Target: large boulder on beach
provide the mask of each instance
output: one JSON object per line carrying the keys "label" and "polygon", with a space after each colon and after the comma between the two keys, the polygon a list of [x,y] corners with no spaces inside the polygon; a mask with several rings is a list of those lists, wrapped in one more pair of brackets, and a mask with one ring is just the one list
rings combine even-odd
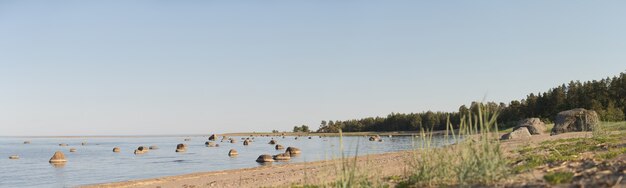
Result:
{"label": "large boulder on beach", "polygon": [[527,118],[519,121],[517,125],[513,130],[514,131],[520,128],[525,127],[527,128],[531,135],[538,135],[543,134],[545,133],[547,129],[544,123],[538,118]]}
{"label": "large boulder on beach", "polygon": [[291,158],[290,154],[288,153],[279,153],[281,154],[274,155],[273,158],[274,160],[281,161],[290,160]]}
{"label": "large boulder on beach", "polygon": [[263,163],[269,162],[273,162],[274,160],[272,156],[268,154],[262,154],[264,155],[260,155],[256,160],[256,162]]}
{"label": "large boulder on beach", "polygon": [[301,152],[302,151],[298,148],[294,147],[289,147],[286,149],[286,153],[288,153],[292,155],[296,154],[300,154]]}
{"label": "large boulder on beach", "polygon": [[216,140],[218,136],[214,134],[212,134],[209,138],[210,141],[216,141]]}
{"label": "large boulder on beach", "polygon": [[51,158],[50,157],[49,163],[63,163],[67,162],[67,159],[65,157],[64,153],[63,153],[60,151],[56,151]]}
{"label": "large boulder on beach", "polygon": [[588,110],[580,108],[564,111],[557,114],[555,121],[555,124],[551,132],[551,135],[555,135],[563,133],[572,132],[593,131],[596,126],[598,126],[599,120],[598,116],[596,112],[592,110]]}
{"label": "large boulder on beach", "polygon": [[187,150],[187,146],[186,145],[181,143],[182,144],[178,144],[175,151],[178,152],[185,152]]}
{"label": "large boulder on beach", "polygon": [[229,156],[233,157],[238,155],[238,153],[235,149],[231,149],[228,154]]}
{"label": "large boulder on beach", "polygon": [[530,133],[526,127],[522,127],[510,133],[505,134],[500,138],[503,140],[514,140],[523,139],[527,139],[531,138],[531,134]]}

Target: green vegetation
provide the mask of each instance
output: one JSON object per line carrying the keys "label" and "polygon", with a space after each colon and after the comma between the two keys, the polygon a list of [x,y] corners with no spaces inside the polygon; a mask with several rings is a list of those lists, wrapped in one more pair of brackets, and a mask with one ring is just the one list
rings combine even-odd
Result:
{"label": "green vegetation", "polygon": [[[531,93],[524,99],[520,101],[516,100],[512,101],[507,104],[491,102],[484,104],[488,109],[496,110],[500,112],[498,120],[501,129],[512,127],[520,119],[532,117],[539,117],[545,122],[550,123],[558,112],[575,108],[583,108],[595,110],[603,121],[621,121],[625,120],[626,104],[626,73],[622,73],[618,76],[586,82],[572,81],[542,93]],[[474,102],[469,107],[462,105],[457,112],[428,112],[406,114],[400,113],[393,113],[385,117],[372,117],[342,121],[322,121],[320,127],[316,132],[337,132],[341,130],[345,132],[391,131],[444,130],[448,128],[447,119],[450,118],[454,129],[458,128],[460,118],[470,113],[477,114],[478,103]]]}
{"label": "green vegetation", "polygon": [[[500,150],[500,144],[497,138],[497,113],[491,113],[483,107],[479,107],[477,115],[468,114],[467,118],[462,118],[461,121],[458,134],[452,133],[454,144],[443,148],[435,148],[432,144],[432,132],[428,134],[422,131],[420,138],[422,138],[422,143],[415,153],[414,160],[411,161],[412,171],[407,181],[403,182],[398,186],[402,187],[417,186],[417,187],[430,186],[449,186],[458,185],[462,186],[473,185],[492,185],[508,175],[507,161]],[[449,122],[447,127],[452,128],[452,126]]]}
{"label": "green vegetation", "polygon": [[552,184],[555,184],[568,183],[572,181],[574,174],[571,172],[552,172],[545,175],[544,174],[544,179],[548,182]]}
{"label": "green vegetation", "polygon": [[526,147],[519,150],[520,157],[515,162],[513,170],[516,173],[526,172],[542,165],[551,164],[557,164],[562,162],[575,160],[579,158],[581,153],[588,152],[593,152],[598,159],[611,159],[621,154],[626,153],[626,149],[622,145],[626,137],[626,133],[621,130],[626,130],[626,122],[603,122],[594,130],[591,138],[578,138],[562,139],[551,141],[546,141],[541,143],[536,147]]}
{"label": "green vegetation", "polygon": [[310,132],[310,130],[308,126],[304,125],[300,126],[294,126],[293,131],[294,132],[306,132],[306,133]]}

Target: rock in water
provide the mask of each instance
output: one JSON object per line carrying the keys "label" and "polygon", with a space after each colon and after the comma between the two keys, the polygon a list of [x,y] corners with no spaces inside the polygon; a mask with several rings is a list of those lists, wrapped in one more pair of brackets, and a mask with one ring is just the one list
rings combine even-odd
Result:
{"label": "rock in water", "polygon": [[289,153],[282,153],[280,154],[274,155],[273,158],[274,160],[278,160],[282,161],[286,160],[290,160],[290,158],[291,158]]}
{"label": "rock in water", "polygon": [[19,159],[19,156],[17,155],[12,155],[8,157],[10,158],[8,159]]}
{"label": "rock in water", "polygon": [[301,152],[302,151],[298,148],[293,147],[289,147],[286,149],[286,153],[288,153],[292,155],[295,154],[300,154]]}
{"label": "rock in water", "polygon": [[597,126],[599,121],[598,116],[596,112],[592,110],[588,110],[581,108],[574,109],[565,111],[558,113],[555,120],[555,124],[551,132],[551,135],[555,135],[568,132],[592,131]]}
{"label": "rock in water", "polygon": [[228,154],[229,156],[233,157],[238,155],[238,153],[235,149],[231,149]]}
{"label": "rock in water", "polygon": [[544,123],[538,118],[526,118],[528,119],[523,119],[519,121],[517,125],[513,130],[514,131],[522,127],[526,127],[532,136],[533,135],[537,135],[544,134],[547,129]]}
{"label": "rock in water", "polygon": [[205,141],[205,146],[208,147],[216,147],[216,146],[215,142],[211,142],[207,141],[206,143]]}
{"label": "rock in water", "polygon": [[82,142],[81,145],[83,145],[83,146],[88,144],[86,142]]}
{"label": "rock in water", "polygon": [[256,162],[263,163],[269,162],[273,162],[274,160],[272,156],[268,154],[262,154],[264,155],[260,155],[256,160]]}
{"label": "rock in water", "polygon": [[249,140],[245,139],[247,140],[244,140],[243,145],[245,146],[249,145]]}
{"label": "rock in water", "polygon": [[119,147],[114,147],[112,151],[118,153],[116,152],[120,152],[121,151]]}
{"label": "rock in water", "polygon": [[176,152],[185,152],[187,148],[187,147],[186,145],[181,143],[182,144],[178,144],[176,148]]}
{"label": "rock in water", "polygon": [[134,152],[134,154],[143,154],[147,152],[148,152],[148,148],[144,146],[139,146]]}
{"label": "rock in water", "polygon": [[278,143],[275,147],[276,150],[281,150],[285,148],[281,145],[279,144]]}
{"label": "rock in water", "polygon": [[155,145],[151,145],[153,146],[149,146],[150,151],[151,150],[155,150],[160,148],[159,147]]}
{"label": "rock in water", "polygon": [[71,148],[70,147],[69,152],[75,152],[78,151],[74,148]]}
{"label": "rock in water", "polygon": [[210,141],[215,141],[216,140],[218,136],[214,134],[212,134],[209,138]]}
{"label": "rock in water", "polygon": [[68,144],[62,143],[63,144],[59,144],[59,146],[68,146]]}
{"label": "rock in water", "polygon": [[273,144],[271,145],[276,144],[276,141],[272,139],[273,140],[270,140],[268,144]]}
{"label": "rock in water", "polygon": [[50,158],[49,163],[62,163],[67,162],[67,161],[64,154],[60,151],[56,151],[52,157]]}
{"label": "rock in water", "polygon": [[24,141],[23,144],[30,144],[32,142],[30,141]]}
{"label": "rock in water", "polygon": [[520,128],[510,133],[503,135],[501,139],[503,140],[520,139],[527,139],[531,138],[531,134],[530,133],[526,127],[520,127]]}

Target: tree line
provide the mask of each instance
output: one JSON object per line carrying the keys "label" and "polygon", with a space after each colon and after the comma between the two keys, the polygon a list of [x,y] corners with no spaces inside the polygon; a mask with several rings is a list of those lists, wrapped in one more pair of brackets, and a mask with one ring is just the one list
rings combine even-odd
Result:
{"label": "tree line", "polygon": [[626,73],[620,73],[619,76],[609,77],[603,79],[583,82],[577,81],[571,81],[567,84],[560,85],[545,92],[531,93],[524,99],[511,101],[507,104],[503,103],[488,102],[484,103],[473,102],[468,106],[462,104],[457,112],[434,112],[430,111],[417,113],[392,113],[384,117],[371,117],[341,121],[323,120],[317,132],[337,132],[341,130],[345,132],[384,131],[418,131],[422,129],[427,130],[445,130],[449,121],[454,128],[459,125],[461,117],[471,112],[476,113],[479,104],[487,109],[499,112],[498,124],[501,129],[513,126],[521,119],[535,117],[539,118],[548,123],[553,121],[558,112],[575,108],[582,108],[595,110],[602,121],[621,121],[625,120],[626,104]]}

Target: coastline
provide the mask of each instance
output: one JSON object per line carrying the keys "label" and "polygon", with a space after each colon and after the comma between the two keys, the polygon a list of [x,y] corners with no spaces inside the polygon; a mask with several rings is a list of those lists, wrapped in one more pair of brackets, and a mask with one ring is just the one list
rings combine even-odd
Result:
{"label": "coastline", "polygon": [[[331,182],[336,180],[336,175],[339,171],[343,159],[332,159],[319,161],[299,163],[263,166],[250,168],[215,171],[186,174],[153,178],[114,182],[80,186],[87,188],[135,187],[253,187],[288,187],[291,185],[312,184],[321,184]],[[407,174],[410,169],[408,161],[413,157],[420,154],[414,150],[403,151],[378,154],[365,155],[356,157],[358,168],[366,172],[368,176],[379,179],[376,181],[385,181],[384,178],[395,176],[403,176]],[[501,147],[506,155],[514,155],[512,151],[530,145],[536,145],[544,141],[573,138],[580,138],[591,137],[591,132],[574,132],[553,136],[545,135],[537,135],[529,140],[514,140],[501,142]],[[346,159],[353,160],[356,158],[352,156]]]}

